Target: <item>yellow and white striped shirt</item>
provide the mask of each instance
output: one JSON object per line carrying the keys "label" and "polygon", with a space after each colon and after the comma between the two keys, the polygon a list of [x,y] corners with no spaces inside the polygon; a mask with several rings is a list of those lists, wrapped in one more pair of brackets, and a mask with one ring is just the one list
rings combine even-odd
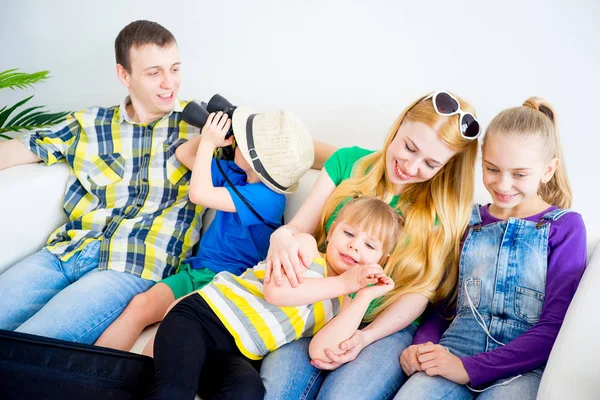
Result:
{"label": "yellow and white striped shirt", "polygon": [[127,99],[119,106],[104,108],[96,107],[73,113],[63,123],[50,128],[30,131],[18,139],[48,165],[64,161],[71,166],[62,207],[70,221],[55,230],[48,239],[47,249],[64,261],[93,241],[101,241],[99,270],[109,269],[129,273],[147,279],[157,281],[175,272],[181,260],[189,256],[192,248],[198,242],[202,208],[188,201],[188,191],[191,172],[175,158],[175,149],[190,138],[200,134],[200,130],[181,121],[181,112],[186,103],[178,101],[170,113],[148,124],[139,124],[131,121],[126,112]]}
{"label": "yellow and white striped shirt", "polygon": [[[303,337],[312,337],[329,321],[339,313],[343,296],[303,306],[279,307],[268,303],[264,298],[263,290],[264,272],[266,263],[263,261],[253,268],[246,270],[240,277],[227,272],[218,273],[210,284],[201,289],[199,293],[215,313],[233,337],[240,351],[247,357],[254,360],[261,359],[267,354],[286,344]],[[322,278],[327,276],[326,262],[322,257],[314,260],[304,276],[308,278]]]}

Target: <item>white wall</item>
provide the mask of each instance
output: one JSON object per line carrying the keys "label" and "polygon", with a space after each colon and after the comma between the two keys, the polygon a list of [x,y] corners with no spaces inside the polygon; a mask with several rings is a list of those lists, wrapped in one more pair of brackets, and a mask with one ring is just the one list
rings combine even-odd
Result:
{"label": "white wall", "polygon": [[[548,98],[557,108],[569,172],[575,194],[575,208],[584,215],[590,236],[600,237],[600,212],[596,212],[599,134],[595,117],[600,113],[600,79],[596,72],[600,66],[600,3],[594,0],[562,1],[509,1],[497,2],[471,1],[408,2],[392,1],[156,1],[64,1],[4,0],[0,6],[0,70],[17,67],[28,72],[50,69],[53,78],[36,87],[36,104],[46,104],[54,111],[79,109],[91,105],[109,106],[118,103],[126,93],[115,78],[113,41],[121,28],[134,19],[153,19],[171,30],[178,40],[183,60],[181,98],[207,99],[217,91],[238,104],[252,105],[261,110],[287,108],[296,111],[316,138],[340,145],[355,144],[372,148],[379,147],[393,119],[414,97],[442,87],[456,92],[474,104],[484,125],[502,109],[519,104],[532,94]],[[26,94],[0,90],[0,106],[21,99]]]}

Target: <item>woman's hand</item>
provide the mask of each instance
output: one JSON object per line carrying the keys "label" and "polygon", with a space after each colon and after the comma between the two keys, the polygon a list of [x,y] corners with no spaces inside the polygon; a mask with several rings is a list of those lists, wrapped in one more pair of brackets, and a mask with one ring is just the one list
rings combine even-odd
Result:
{"label": "woman's hand", "polygon": [[271,279],[275,279],[275,284],[280,287],[283,279],[287,279],[292,287],[297,287],[302,280],[305,270],[309,268],[312,261],[305,251],[302,250],[298,241],[292,234],[286,226],[282,226],[275,231],[271,236],[266,262],[264,283],[268,283]]}
{"label": "woman's hand", "polygon": [[309,194],[296,214],[289,224],[281,227],[272,234],[265,272],[265,284],[274,279],[277,286],[281,286],[282,280],[287,280],[292,287],[297,287],[298,282],[302,280],[304,273],[312,261],[302,249],[293,235],[299,233],[313,234],[319,223],[320,213],[323,209],[328,198],[334,191],[336,186],[325,169],[324,169],[319,175]]}
{"label": "woman's hand", "polygon": [[339,345],[339,350],[337,354],[330,349],[325,349],[324,351],[329,360],[323,360],[315,359],[311,360],[310,364],[318,369],[327,370],[334,370],[346,363],[355,360],[366,344],[364,331],[358,329],[353,336]]}
{"label": "woman's hand", "polygon": [[417,357],[422,369],[427,375],[432,376],[438,375],[443,377],[458,384],[466,384],[470,382],[470,378],[461,360],[444,347],[438,344],[427,343],[418,347],[417,352]]}
{"label": "woman's hand", "polygon": [[[405,349],[402,353],[400,358],[400,362],[402,369],[407,376],[411,376],[413,374],[418,371],[422,371],[421,365],[417,357],[417,350],[422,345],[418,344],[416,345],[412,345]],[[427,342],[428,345],[434,345],[430,342]]]}
{"label": "woman's hand", "polygon": [[224,139],[231,125],[231,121],[226,113],[225,115],[221,110],[217,113],[211,113],[208,118],[202,130],[201,136],[203,141],[206,140],[213,144],[216,147],[224,147],[232,144],[233,140],[233,136],[226,139]]}

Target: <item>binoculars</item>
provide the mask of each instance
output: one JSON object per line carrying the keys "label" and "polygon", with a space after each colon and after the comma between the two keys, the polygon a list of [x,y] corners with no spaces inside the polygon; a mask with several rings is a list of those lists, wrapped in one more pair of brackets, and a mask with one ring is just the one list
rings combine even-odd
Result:
{"label": "binoculars", "polygon": [[[187,104],[183,110],[182,115],[182,119],[187,123],[201,129],[205,124],[210,113],[214,113],[221,111],[226,114],[232,120],[233,113],[237,107],[233,105],[227,100],[219,94],[215,94],[209,101],[207,104],[203,103],[199,104],[193,101]],[[225,136],[226,139],[233,135],[233,128],[232,126]]]}
{"label": "binoculars", "polygon": [[[186,105],[182,112],[182,119],[187,123],[198,128],[202,129],[205,124],[210,113],[221,111],[226,114],[231,120],[234,112],[237,107],[233,105],[227,100],[219,94],[215,94],[208,102],[199,104],[192,101]],[[234,145],[218,149],[216,155],[222,159],[227,160],[234,160],[235,154]],[[225,136],[226,139],[230,137],[234,134],[232,125]]]}

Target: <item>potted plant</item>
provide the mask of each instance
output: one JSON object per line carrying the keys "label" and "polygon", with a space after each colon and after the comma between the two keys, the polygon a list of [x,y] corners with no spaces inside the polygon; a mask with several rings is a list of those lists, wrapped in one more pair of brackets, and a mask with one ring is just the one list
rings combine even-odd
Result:
{"label": "potted plant", "polygon": [[[34,97],[33,95],[22,100],[11,106],[6,105],[0,109],[0,138],[11,139],[6,133],[30,130],[47,127],[55,124],[64,120],[69,113],[66,112],[51,113],[43,109],[45,106],[22,107]],[[10,88],[15,91],[15,88],[24,89],[49,78],[49,71],[41,71],[29,74],[30,73],[19,72],[18,69],[10,69],[0,72],[0,89]]]}

